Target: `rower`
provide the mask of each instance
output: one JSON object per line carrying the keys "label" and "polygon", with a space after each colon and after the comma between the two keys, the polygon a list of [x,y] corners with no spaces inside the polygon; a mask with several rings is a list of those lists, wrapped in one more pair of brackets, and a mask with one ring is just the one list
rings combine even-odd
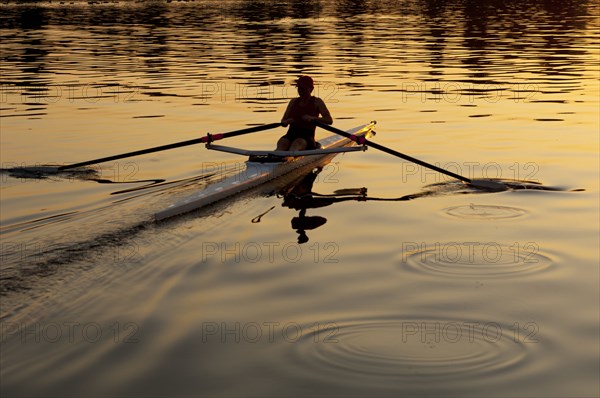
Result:
{"label": "rower", "polygon": [[277,150],[284,151],[295,151],[309,149],[317,149],[318,145],[315,140],[315,125],[312,121],[318,121],[330,125],[334,122],[329,111],[322,99],[311,95],[314,88],[314,83],[311,77],[305,75],[299,77],[296,82],[299,97],[290,100],[281,122],[284,128],[290,125],[287,133],[277,141]]}

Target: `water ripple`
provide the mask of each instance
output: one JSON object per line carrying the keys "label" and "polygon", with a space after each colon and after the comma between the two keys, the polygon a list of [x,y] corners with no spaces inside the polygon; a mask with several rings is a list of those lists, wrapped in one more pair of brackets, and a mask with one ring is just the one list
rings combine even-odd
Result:
{"label": "water ripple", "polygon": [[291,345],[293,358],[292,362],[297,365],[303,377],[315,380],[324,378],[331,383],[355,383],[368,388],[370,382],[374,388],[381,382],[390,381],[401,382],[404,389],[410,384],[421,385],[424,380],[464,381],[493,375],[509,369],[513,371],[525,364],[531,346],[526,343],[535,342],[535,336],[514,338],[510,331],[512,326],[507,324],[469,320],[427,318],[416,316],[343,320],[322,325],[305,326],[312,331],[306,334],[295,344]]}
{"label": "water ripple", "polygon": [[478,205],[470,203],[472,204],[449,207],[444,209],[443,210],[445,214],[462,219],[478,219],[482,220],[497,219],[506,219],[522,217],[527,214],[526,210],[514,207],[491,205]]}
{"label": "water ripple", "polygon": [[423,243],[406,244],[401,255],[400,263],[403,268],[419,273],[448,276],[462,278],[466,277],[479,278],[490,277],[495,278],[512,277],[541,272],[548,270],[554,265],[554,261],[547,255],[541,252],[537,244],[530,242],[523,244],[516,242],[512,244],[505,244],[494,242],[438,242],[429,244]]}

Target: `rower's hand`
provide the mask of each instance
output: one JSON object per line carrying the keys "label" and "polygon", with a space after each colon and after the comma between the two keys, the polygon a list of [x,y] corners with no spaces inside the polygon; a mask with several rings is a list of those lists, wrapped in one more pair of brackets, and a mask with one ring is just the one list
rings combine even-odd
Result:
{"label": "rower's hand", "polygon": [[304,115],[303,118],[304,121],[311,122],[314,120],[319,119],[315,117],[310,115]]}
{"label": "rower's hand", "polygon": [[293,118],[287,118],[289,119],[282,120],[281,123],[283,127],[287,127],[288,125],[293,123],[294,122]]}

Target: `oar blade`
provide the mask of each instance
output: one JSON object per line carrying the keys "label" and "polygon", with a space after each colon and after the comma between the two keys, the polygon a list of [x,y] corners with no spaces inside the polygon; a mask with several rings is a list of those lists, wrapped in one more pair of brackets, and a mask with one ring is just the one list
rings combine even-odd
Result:
{"label": "oar blade", "polygon": [[497,192],[509,190],[509,187],[505,184],[500,182],[483,179],[472,179],[468,184],[474,187],[485,190],[490,191]]}
{"label": "oar blade", "polygon": [[0,174],[6,174],[12,178],[21,179],[37,179],[39,180],[49,178],[59,178],[80,179],[87,180],[98,175],[97,170],[88,168],[68,170],[61,170],[60,166],[48,165],[37,165],[35,166],[22,166],[11,168],[0,168]]}

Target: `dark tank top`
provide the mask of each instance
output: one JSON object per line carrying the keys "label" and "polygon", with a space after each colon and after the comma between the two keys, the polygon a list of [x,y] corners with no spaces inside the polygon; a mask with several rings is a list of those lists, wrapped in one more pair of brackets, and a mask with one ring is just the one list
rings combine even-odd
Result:
{"label": "dark tank top", "polygon": [[306,115],[317,117],[319,116],[319,111],[316,104],[316,98],[312,95],[308,100],[306,104],[301,104],[300,98],[295,99],[290,110],[290,117],[295,121],[290,126],[287,134],[291,139],[302,138],[306,140],[308,145],[307,149],[315,148],[316,145],[315,140],[315,129],[316,127],[313,123],[303,120],[303,116]]}

